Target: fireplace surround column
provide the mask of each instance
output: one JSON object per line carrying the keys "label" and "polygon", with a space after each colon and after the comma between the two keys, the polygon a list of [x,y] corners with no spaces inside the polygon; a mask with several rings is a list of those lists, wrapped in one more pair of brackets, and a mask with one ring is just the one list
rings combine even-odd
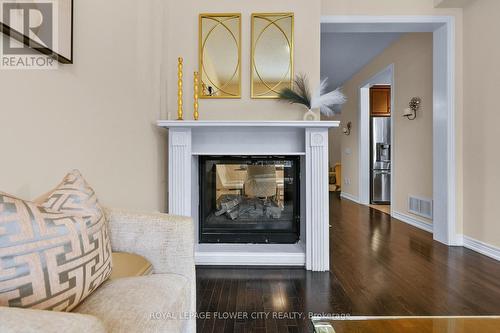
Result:
{"label": "fireplace surround column", "polygon": [[306,269],[314,271],[329,271],[329,200],[328,177],[328,129],[322,128],[316,129],[306,128],[306,212],[307,216],[306,233]]}
{"label": "fireplace surround column", "polygon": [[169,209],[170,214],[185,216],[191,216],[192,212],[192,198],[191,194],[192,186],[192,173],[191,168],[192,158],[191,153],[192,145],[191,128],[171,128],[169,131],[169,174],[168,183],[169,191],[168,195]]}

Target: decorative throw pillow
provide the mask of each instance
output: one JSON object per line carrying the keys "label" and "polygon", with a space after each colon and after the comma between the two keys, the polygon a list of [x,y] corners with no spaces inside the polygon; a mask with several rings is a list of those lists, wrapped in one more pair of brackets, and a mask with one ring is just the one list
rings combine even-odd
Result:
{"label": "decorative throw pillow", "polygon": [[78,171],[73,171],[65,177],[63,181],[56,189],[44,196],[44,201],[36,203],[22,200],[10,195],[0,192],[0,306],[7,306],[62,311],[70,311],[88,296],[110,276],[112,268],[110,239],[104,212],[98,203],[94,192]]}

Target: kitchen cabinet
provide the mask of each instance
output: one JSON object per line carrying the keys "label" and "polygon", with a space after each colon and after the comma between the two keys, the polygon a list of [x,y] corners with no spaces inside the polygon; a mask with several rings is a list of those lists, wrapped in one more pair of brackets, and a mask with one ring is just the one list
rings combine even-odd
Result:
{"label": "kitchen cabinet", "polygon": [[370,110],[371,116],[380,117],[389,117],[391,114],[391,86],[374,86],[370,88]]}

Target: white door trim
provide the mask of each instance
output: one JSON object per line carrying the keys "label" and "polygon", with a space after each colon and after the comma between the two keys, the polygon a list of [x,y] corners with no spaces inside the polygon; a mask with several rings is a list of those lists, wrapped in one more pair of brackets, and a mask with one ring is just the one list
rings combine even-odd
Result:
{"label": "white door trim", "polygon": [[433,190],[434,210],[433,233],[434,239],[440,242],[451,246],[456,245],[462,245],[460,234],[456,229],[456,196],[455,113],[455,18],[451,16],[323,16],[320,23],[345,23],[352,27],[357,26],[360,33],[364,28],[371,32],[374,27],[380,32],[386,31],[397,32],[411,32],[432,31],[434,35],[434,111],[433,128],[434,132],[433,147]]}
{"label": "white door trim", "polygon": [[366,87],[369,83],[359,86],[360,101],[359,110],[359,140],[358,144],[359,168],[359,188],[358,190],[360,203],[366,205],[370,204],[370,136],[370,123],[369,119],[370,105],[369,106],[370,99],[370,88]]}

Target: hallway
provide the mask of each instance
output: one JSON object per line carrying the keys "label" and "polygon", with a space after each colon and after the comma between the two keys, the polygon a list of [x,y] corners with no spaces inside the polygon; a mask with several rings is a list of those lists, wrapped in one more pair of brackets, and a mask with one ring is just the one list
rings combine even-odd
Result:
{"label": "hallway", "polygon": [[[432,240],[432,235],[394,219],[388,215],[371,208],[340,199],[333,193],[330,198],[331,244],[331,273],[310,273],[302,269],[245,267],[241,268],[197,267],[198,313],[211,312],[210,318],[198,320],[198,332],[310,332],[311,328],[307,320],[309,312],[333,314],[368,315],[487,315],[500,314],[500,263],[464,248],[449,248]],[[214,312],[239,312],[248,316],[227,320],[215,319]],[[257,312],[269,313],[268,319],[250,317]]]}

